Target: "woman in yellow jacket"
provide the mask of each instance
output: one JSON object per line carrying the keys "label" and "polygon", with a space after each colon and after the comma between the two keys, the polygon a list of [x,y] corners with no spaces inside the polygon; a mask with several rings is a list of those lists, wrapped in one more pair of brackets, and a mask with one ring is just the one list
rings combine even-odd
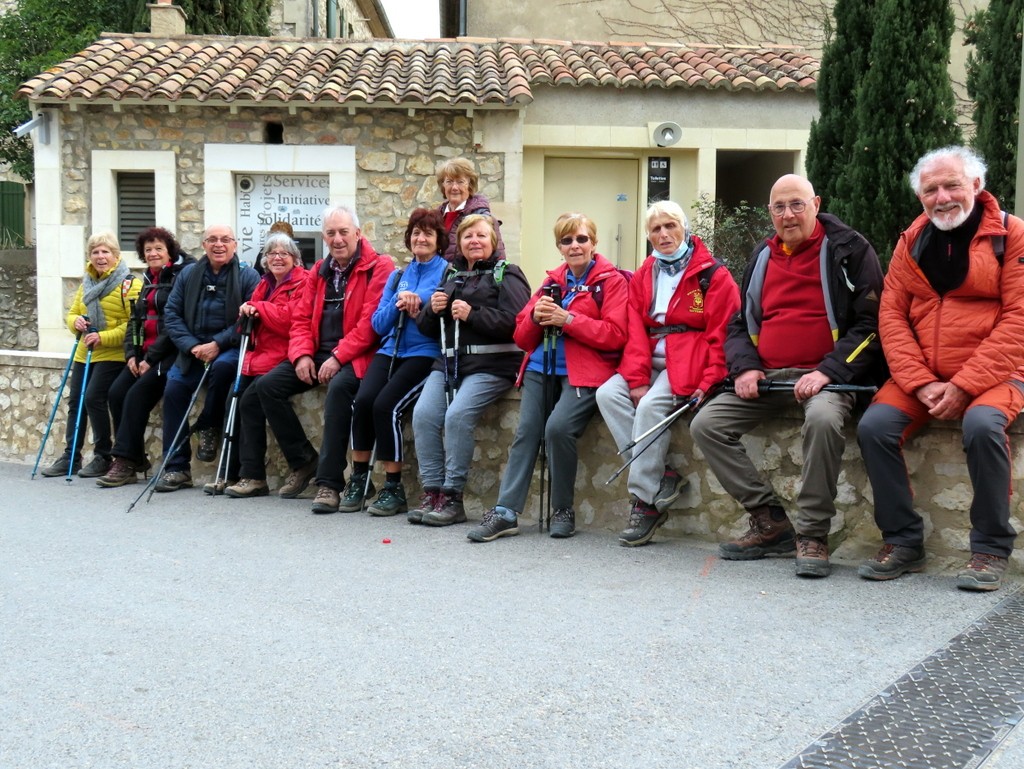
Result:
{"label": "woman in yellow jacket", "polygon": [[[141,282],[133,276],[122,259],[117,239],[111,232],[101,232],[90,237],[87,244],[88,261],[82,283],[76,293],[66,320],[69,330],[81,337],[72,367],[65,450],[60,458],[41,472],[46,477],[65,476],[70,469],[83,477],[100,477],[106,472],[111,460],[111,429],[107,400],[109,388],[125,366],[123,346],[132,303],[139,295]],[[81,450],[88,421],[93,425],[94,457],[85,467],[81,467]],[[88,349],[92,352],[84,401],[85,413],[78,414]],[[78,439],[74,457],[72,451],[78,421]]]}

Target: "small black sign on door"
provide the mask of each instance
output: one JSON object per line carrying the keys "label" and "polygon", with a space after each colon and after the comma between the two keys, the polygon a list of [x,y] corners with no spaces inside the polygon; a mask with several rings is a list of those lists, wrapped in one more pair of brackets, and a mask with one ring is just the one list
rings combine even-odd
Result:
{"label": "small black sign on door", "polygon": [[658,202],[669,200],[670,189],[670,157],[650,157],[648,161],[648,169],[647,190],[648,206]]}

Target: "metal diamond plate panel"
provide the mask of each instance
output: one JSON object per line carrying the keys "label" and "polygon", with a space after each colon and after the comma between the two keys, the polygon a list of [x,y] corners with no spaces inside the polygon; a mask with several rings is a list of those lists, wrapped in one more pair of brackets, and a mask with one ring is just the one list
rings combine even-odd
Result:
{"label": "metal diamond plate panel", "polygon": [[919,664],[781,768],[792,769],[968,769],[978,767],[1024,715],[1024,592],[1017,591],[946,646]]}

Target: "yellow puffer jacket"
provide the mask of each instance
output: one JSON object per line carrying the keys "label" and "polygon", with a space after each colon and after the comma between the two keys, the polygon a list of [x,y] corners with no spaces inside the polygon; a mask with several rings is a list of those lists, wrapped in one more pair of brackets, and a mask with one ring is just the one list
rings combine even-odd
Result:
{"label": "yellow puffer jacket", "polygon": [[[119,283],[107,294],[99,300],[105,317],[105,327],[99,330],[100,342],[93,349],[92,362],[109,361],[125,362],[123,345],[126,334],[132,300],[138,298],[141,288],[141,280],[130,274],[124,281]],[[84,285],[80,285],[76,293],[66,318],[66,325],[73,334],[77,334],[74,325],[76,318],[89,314],[82,300]],[[117,267],[120,261],[102,275],[98,275],[91,264],[87,264],[86,270],[95,279],[102,279]],[[75,362],[85,362],[87,350],[84,344],[80,344],[75,355]]]}

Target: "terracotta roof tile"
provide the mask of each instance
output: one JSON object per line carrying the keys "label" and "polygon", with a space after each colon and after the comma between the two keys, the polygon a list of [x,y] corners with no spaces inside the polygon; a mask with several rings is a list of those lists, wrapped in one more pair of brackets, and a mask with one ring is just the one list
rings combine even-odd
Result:
{"label": "terracotta roof tile", "polygon": [[621,88],[669,88],[777,91],[809,91],[815,89],[819,61],[795,49],[688,47],[671,43],[614,43],[465,38],[433,41],[327,41],[318,39],[191,37],[166,39],[145,35],[107,35],[71,58],[22,84],[17,95],[43,101],[122,101],[234,103],[314,103],[477,106],[498,107],[531,103],[535,86],[603,86]]}

